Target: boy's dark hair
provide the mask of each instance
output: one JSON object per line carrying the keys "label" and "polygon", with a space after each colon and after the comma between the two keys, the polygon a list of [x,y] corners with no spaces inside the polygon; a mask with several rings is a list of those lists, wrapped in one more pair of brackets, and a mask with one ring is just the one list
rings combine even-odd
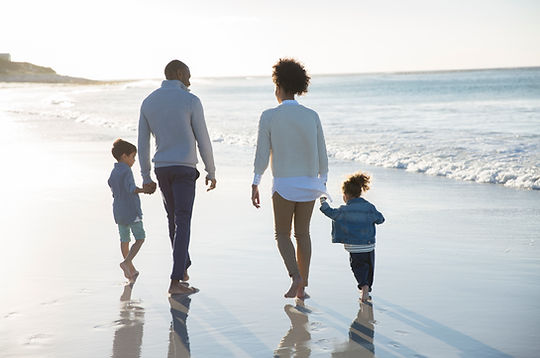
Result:
{"label": "boy's dark hair", "polygon": [[295,60],[290,58],[282,58],[273,67],[272,79],[276,86],[280,87],[287,92],[294,94],[302,95],[308,91],[308,86],[311,78],[307,74],[303,65]]}
{"label": "boy's dark hair", "polygon": [[164,70],[165,77],[168,81],[169,80],[177,79],[177,71],[180,70],[184,70],[188,67],[183,62],[175,59],[175,60],[170,61],[166,66]]}
{"label": "boy's dark hair", "polygon": [[113,144],[113,146],[111,151],[114,158],[119,161],[122,155],[124,154],[129,155],[137,151],[136,146],[128,142],[121,139],[117,139]]}
{"label": "boy's dark hair", "polygon": [[356,198],[361,196],[361,193],[366,191],[370,189],[369,185],[370,183],[370,177],[367,173],[358,172],[353,174],[347,178],[347,180],[343,183],[342,188],[344,194],[351,198]]}

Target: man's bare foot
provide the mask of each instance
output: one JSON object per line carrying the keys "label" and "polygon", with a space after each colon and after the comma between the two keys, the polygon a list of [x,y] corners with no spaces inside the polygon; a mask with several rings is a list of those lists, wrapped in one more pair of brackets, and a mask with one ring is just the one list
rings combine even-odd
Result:
{"label": "man's bare foot", "polygon": [[198,289],[194,287],[190,287],[177,281],[173,281],[170,285],[168,292],[168,293],[172,295],[191,294],[195,293],[199,291]]}
{"label": "man's bare foot", "polygon": [[190,278],[187,272],[187,268],[184,272],[183,278],[182,281],[189,281],[189,277]]}
{"label": "man's bare foot", "polygon": [[365,286],[362,286],[362,292],[361,301],[363,302],[367,302],[369,298],[369,288],[366,284]]}
{"label": "man's bare foot", "polygon": [[123,261],[124,262],[121,262],[119,266],[123,271],[125,278],[130,279],[132,275],[131,271],[127,262]]}
{"label": "man's bare foot", "polygon": [[285,293],[284,297],[289,298],[295,298],[300,287],[302,287],[303,281],[300,275],[296,274],[298,275],[293,276],[292,281],[292,283],[290,289]]}

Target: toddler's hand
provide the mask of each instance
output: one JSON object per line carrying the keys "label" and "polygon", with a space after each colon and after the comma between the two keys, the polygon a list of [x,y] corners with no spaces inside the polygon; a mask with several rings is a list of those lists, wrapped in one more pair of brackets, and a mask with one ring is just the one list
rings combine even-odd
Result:
{"label": "toddler's hand", "polygon": [[320,203],[321,205],[326,202],[327,198],[323,196],[321,197],[320,198]]}

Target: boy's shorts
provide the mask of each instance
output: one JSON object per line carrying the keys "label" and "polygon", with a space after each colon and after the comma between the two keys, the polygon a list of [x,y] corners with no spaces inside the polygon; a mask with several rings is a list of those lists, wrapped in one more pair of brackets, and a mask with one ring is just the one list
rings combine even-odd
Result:
{"label": "boy's shorts", "polygon": [[143,221],[137,221],[127,225],[118,224],[119,233],[121,242],[130,242],[130,230],[133,234],[135,240],[145,239],[145,232],[143,226]]}

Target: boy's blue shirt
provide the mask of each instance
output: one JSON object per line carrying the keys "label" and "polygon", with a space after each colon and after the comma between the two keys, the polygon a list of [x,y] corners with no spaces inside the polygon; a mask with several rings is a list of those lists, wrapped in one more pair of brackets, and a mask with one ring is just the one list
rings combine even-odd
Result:
{"label": "boy's blue shirt", "polygon": [[325,202],[321,205],[320,210],[327,216],[332,219],[332,243],[338,243],[361,245],[366,245],[375,243],[375,237],[376,233],[375,224],[382,224],[385,220],[382,214],[373,205],[363,198],[360,197],[349,200],[346,205],[343,205],[336,209],[331,207]]}
{"label": "boy's blue shirt", "polygon": [[107,182],[111,188],[113,196],[113,213],[116,224],[128,225],[134,222],[134,220],[138,217],[142,218],[142,213],[139,195],[135,193],[136,186],[131,168],[126,163],[120,162],[116,162]]}

